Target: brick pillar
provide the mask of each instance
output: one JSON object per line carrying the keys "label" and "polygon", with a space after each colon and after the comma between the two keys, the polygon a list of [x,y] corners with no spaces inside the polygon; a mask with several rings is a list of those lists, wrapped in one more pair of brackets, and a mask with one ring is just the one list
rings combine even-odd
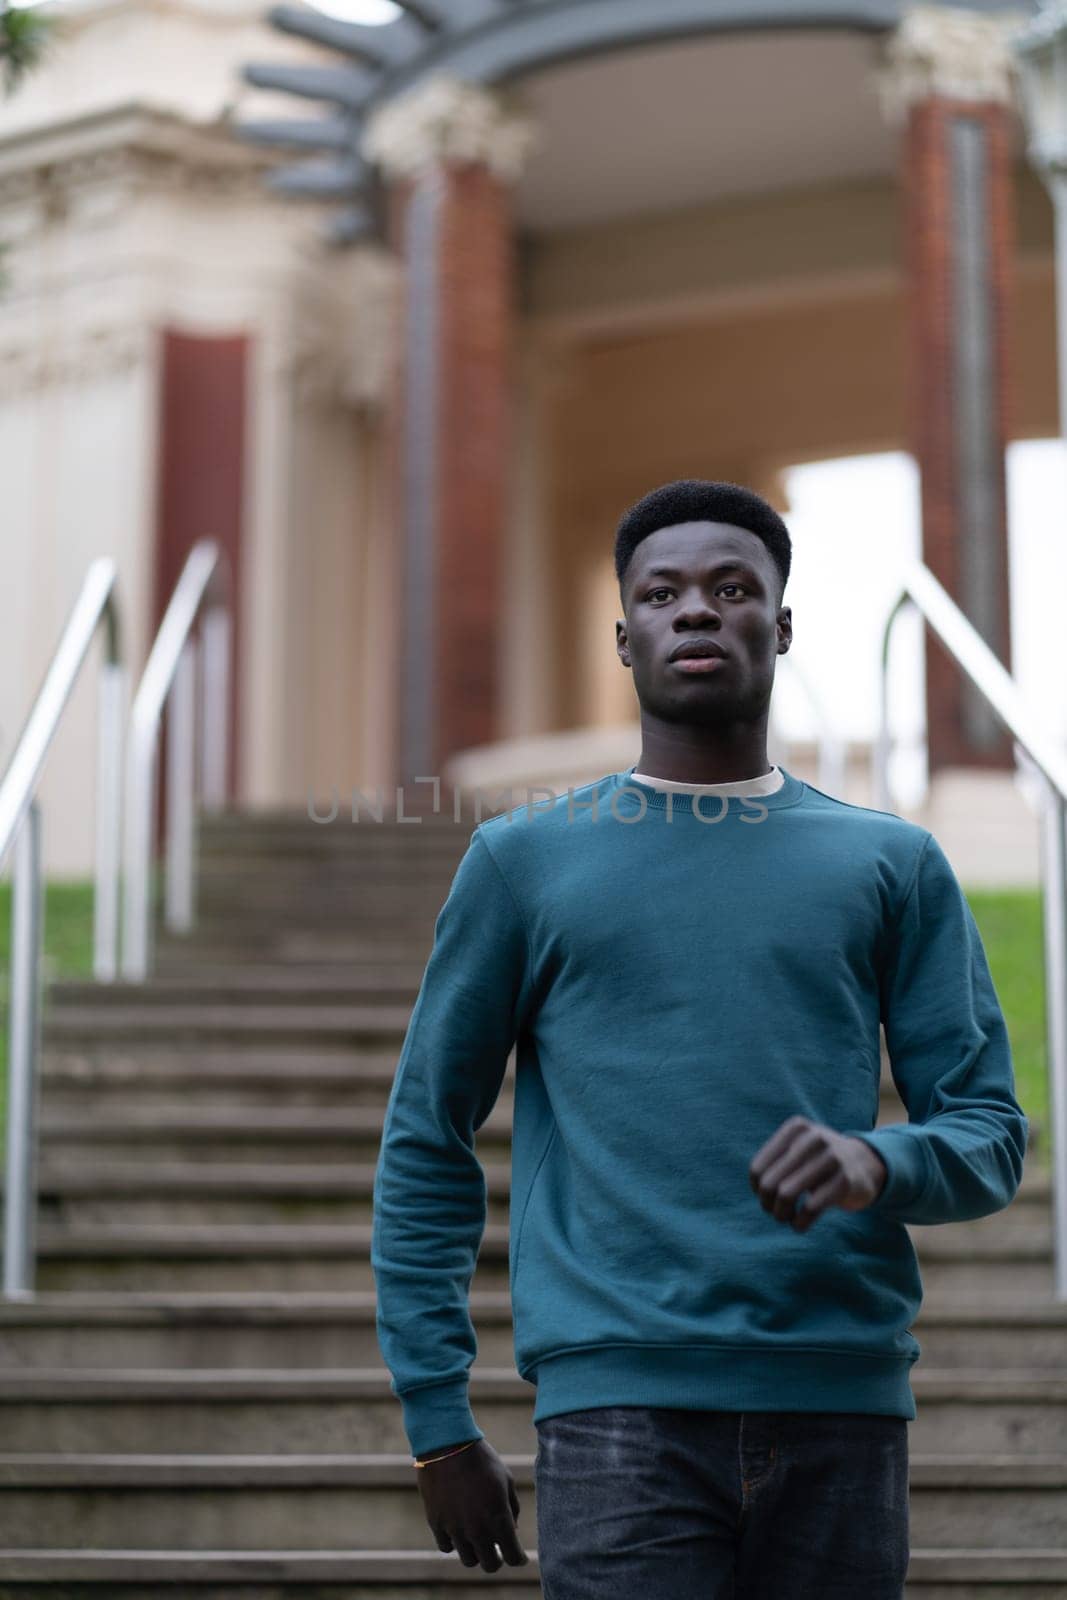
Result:
{"label": "brick pillar", "polygon": [[[240,792],[242,593],[244,573],[242,555],[246,466],[245,444],[251,341],[247,335],[202,335],[165,327],[161,332],[158,461],[156,492],[154,571],[150,637],[154,640],[192,547],[203,538],[214,538],[228,556],[233,585],[233,608],[228,717],[233,741],[227,776],[227,800],[231,803]],[[156,838],[166,839],[166,791],[169,742],[164,718],[156,801]]]}
{"label": "brick pillar", "polygon": [[516,267],[510,190],[530,133],[525,123],[487,91],[438,79],[382,109],[368,131],[366,153],[381,166],[389,185],[390,240],[404,266],[390,421],[398,620],[395,697],[396,779],[405,786],[420,776],[439,775],[452,753],[497,738],[504,536],[509,503]]}
{"label": "brick pillar", "polygon": [[[883,85],[888,110],[903,124],[901,179],[910,315],[913,446],[921,476],[922,558],[1004,665],[1011,671],[1010,600],[1005,464],[1009,430],[1008,349],[1007,323],[1013,248],[1011,55],[1001,22],[968,11],[918,5],[906,13],[890,43]],[[945,767],[1013,768],[1012,739],[928,627],[925,690],[930,776]]]}

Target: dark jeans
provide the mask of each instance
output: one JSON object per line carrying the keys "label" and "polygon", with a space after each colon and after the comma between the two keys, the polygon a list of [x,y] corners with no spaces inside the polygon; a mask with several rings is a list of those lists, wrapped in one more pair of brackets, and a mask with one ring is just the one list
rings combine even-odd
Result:
{"label": "dark jeans", "polygon": [[535,1475],[538,1559],[544,1600],[901,1600],[909,1558],[909,1483],[907,1418],[853,1413],[735,1412],[615,1405],[564,1413],[538,1421]]}

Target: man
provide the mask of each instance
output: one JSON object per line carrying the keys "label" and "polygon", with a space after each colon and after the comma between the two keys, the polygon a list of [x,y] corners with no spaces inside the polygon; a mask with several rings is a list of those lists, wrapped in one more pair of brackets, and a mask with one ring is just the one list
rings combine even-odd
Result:
{"label": "man", "polygon": [[[908,1421],[916,1415],[909,1377],[923,1287],[907,1226],[988,1216],[1011,1203],[1021,1179],[1029,1125],[1016,1098],[1007,1032],[974,919],[945,855],[931,833],[892,814],[839,801],[767,762],[766,731],[776,661],[791,645],[789,532],[769,504],[737,485],[687,480],[658,489],[627,512],[616,533],[616,561],[624,618],[616,624],[618,657],[634,675],[643,739],[636,767],[477,826],[442,910],[390,1097],[376,1177],[372,1251],[381,1349],[400,1401],[428,1522],[439,1548],[487,1571],[524,1563],[514,1479],[473,1419],[467,1384],[477,1345],[466,1301],[485,1221],[485,1186],[473,1139],[497,1100],[511,1046],[516,1045],[509,1278],[518,1372],[535,1387],[537,1552],[546,1600],[725,1600],[725,1596],[900,1600],[908,1562]],[[908,1123],[878,1129],[881,1024]]]}

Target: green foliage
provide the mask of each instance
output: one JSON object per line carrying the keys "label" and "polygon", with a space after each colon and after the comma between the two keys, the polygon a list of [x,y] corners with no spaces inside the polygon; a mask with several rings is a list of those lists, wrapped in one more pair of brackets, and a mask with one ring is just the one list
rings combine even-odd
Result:
{"label": "green foliage", "polygon": [[0,0],[0,71],[6,92],[11,93],[25,74],[41,60],[45,52],[51,31],[51,22],[34,11],[10,4],[8,0]]}
{"label": "green foliage", "polygon": [[993,981],[1007,1022],[1012,1049],[1018,1100],[1039,1135],[1041,1165],[1050,1160],[1049,1107],[1041,892],[1036,889],[1016,891],[969,889],[965,890],[986,950]]}
{"label": "green foliage", "polygon": [[[9,0],[0,0],[0,82],[6,95],[12,93],[27,72],[42,60],[47,48],[52,29],[51,22],[37,13],[11,4]],[[2,266],[4,251],[0,248],[0,292],[7,282]]]}

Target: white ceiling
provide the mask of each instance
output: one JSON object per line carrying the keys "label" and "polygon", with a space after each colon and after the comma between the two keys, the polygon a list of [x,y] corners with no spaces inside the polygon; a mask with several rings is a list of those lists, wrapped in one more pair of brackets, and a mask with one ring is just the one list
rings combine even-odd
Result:
{"label": "white ceiling", "polygon": [[531,228],[555,228],[635,213],[681,208],[734,194],[891,172],[897,163],[897,133],[884,123],[874,82],[881,40],[878,35],[808,30],[715,37],[626,52],[548,70],[524,80],[520,90],[541,128],[542,145],[529,160],[517,197],[520,222]]}

